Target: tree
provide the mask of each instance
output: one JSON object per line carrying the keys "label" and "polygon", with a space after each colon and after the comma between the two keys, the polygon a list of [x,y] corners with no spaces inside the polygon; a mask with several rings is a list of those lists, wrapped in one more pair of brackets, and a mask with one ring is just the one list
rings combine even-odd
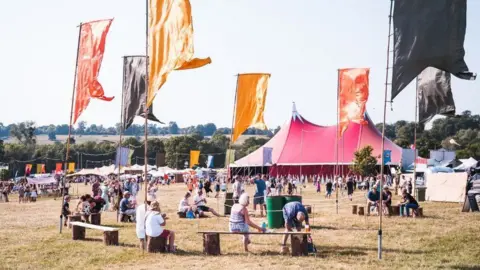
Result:
{"label": "tree", "polygon": [[0,162],[4,161],[5,155],[5,150],[4,141],[2,140],[0,140]]}
{"label": "tree", "polygon": [[80,121],[79,123],[78,121],[77,134],[81,134],[81,135],[85,134],[86,130],[86,128],[87,122],[83,121]]}
{"label": "tree", "polygon": [[9,179],[10,177],[10,171],[7,169],[0,169],[0,180],[3,180],[4,181]]}
{"label": "tree", "polygon": [[31,121],[26,121],[28,122],[20,122],[22,123],[12,125],[10,132],[11,136],[15,137],[20,143],[23,143],[31,146],[36,144],[35,126],[35,122]]}
{"label": "tree", "polygon": [[204,132],[204,136],[211,136],[216,132],[217,128],[215,124],[211,123],[206,123],[208,124],[204,125],[203,132]]}
{"label": "tree", "polygon": [[372,176],[376,174],[377,159],[376,158],[372,156],[373,148],[369,145],[367,145],[354,153],[354,158],[353,163],[350,167],[353,173],[357,174],[364,177],[368,176]]}
{"label": "tree", "polygon": [[171,134],[175,135],[179,133],[179,128],[176,122],[169,122],[168,129],[170,134]]}
{"label": "tree", "polygon": [[195,150],[199,149],[199,141],[194,138],[196,137],[190,136],[177,136],[169,138],[165,143],[166,162],[169,167],[176,168],[183,168],[185,161],[189,162],[189,155],[191,150]]}
{"label": "tree", "polygon": [[54,125],[50,125],[47,130],[48,139],[52,141],[55,141],[56,139],[56,127]]}

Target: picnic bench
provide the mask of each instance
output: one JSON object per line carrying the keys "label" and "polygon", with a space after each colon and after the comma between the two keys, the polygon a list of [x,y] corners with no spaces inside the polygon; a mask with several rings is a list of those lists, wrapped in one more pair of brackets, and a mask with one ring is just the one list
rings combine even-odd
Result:
{"label": "picnic bench", "polygon": [[261,235],[265,236],[278,235],[291,235],[291,256],[304,256],[308,255],[308,236],[312,234],[309,232],[272,232],[268,233],[256,232],[250,232],[246,233],[242,232],[215,231],[200,231],[199,234],[203,234],[203,241],[204,253],[207,255],[221,255],[220,246],[220,234],[229,235],[243,235],[247,234],[252,235]]}
{"label": "picnic bench", "polygon": [[82,222],[71,222],[72,228],[72,239],[75,240],[84,240],[85,238],[85,228],[103,231],[104,234],[103,241],[105,245],[118,245],[119,241],[119,228],[108,227],[104,226],[96,225],[91,224]]}

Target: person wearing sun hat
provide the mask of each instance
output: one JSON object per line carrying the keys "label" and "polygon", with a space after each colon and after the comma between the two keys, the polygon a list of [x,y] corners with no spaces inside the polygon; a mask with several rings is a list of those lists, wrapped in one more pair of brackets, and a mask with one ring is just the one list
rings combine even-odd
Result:
{"label": "person wearing sun hat", "polygon": [[163,229],[166,224],[165,217],[161,213],[160,205],[158,201],[153,201],[150,205],[150,211],[147,212],[146,216],[145,225],[146,229],[145,231],[147,238],[147,252],[154,253],[163,251],[158,248],[161,246],[159,242],[164,240],[162,239],[168,240],[169,245],[168,250],[170,252],[175,252],[176,250],[174,243],[175,239],[175,234],[172,230]]}
{"label": "person wearing sun hat", "polygon": [[385,206],[385,214],[389,215],[392,213],[392,209],[391,205],[392,201],[392,193],[389,189],[388,185],[384,185],[383,190],[383,202]]}

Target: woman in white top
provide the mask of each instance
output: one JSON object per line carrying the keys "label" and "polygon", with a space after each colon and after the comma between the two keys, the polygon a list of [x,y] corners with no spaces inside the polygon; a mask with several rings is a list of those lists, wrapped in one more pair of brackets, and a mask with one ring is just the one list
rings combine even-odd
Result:
{"label": "woman in white top", "polygon": [[180,202],[178,208],[178,212],[182,212],[185,213],[189,211],[196,211],[196,206],[194,210],[193,208],[189,203],[189,198],[191,197],[191,193],[189,192],[187,192],[184,197]]}
{"label": "woman in white top", "polygon": [[160,244],[159,242],[163,239],[168,239],[169,249],[167,249],[171,252],[175,252],[175,248],[174,243],[175,235],[173,231],[167,230],[163,228],[166,225],[165,216],[160,213],[160,205],[158,201],[153,201],[150,205],[150,211],[146,213],[146,218],[145,225],[146,229],[145,231],[147,238],[147,252],[155,253],[158,252],[162,252],[164,251],[159,249]]}

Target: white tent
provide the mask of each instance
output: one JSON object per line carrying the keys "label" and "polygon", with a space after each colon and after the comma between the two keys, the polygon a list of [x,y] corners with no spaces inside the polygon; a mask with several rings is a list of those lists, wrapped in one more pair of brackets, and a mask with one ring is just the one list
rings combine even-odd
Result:
{"label": "white tent", "polygon": [[464,202],[467,179],[467,173],[461,172],[463,173],[437,173],[428,175],[426,183],[426,198],[428,201],[449,202]]}
{"label": "white tent", "polygon": [[462,164],[454,168],[456,170],[467,170],[469,169],[477,166],[478,161],[471,157],[468,159],[460,159],[460,162],[462,162]]}

